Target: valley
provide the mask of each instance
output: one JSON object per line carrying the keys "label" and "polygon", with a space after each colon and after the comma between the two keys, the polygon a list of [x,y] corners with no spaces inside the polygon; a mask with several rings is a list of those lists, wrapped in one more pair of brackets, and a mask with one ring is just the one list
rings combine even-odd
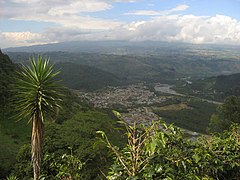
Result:
{"label": "valley", "polygon": [[[206,130],[210,116],[215,110],[216,106],[216,102],[212,102],[205,99],[200,99],[196,97],[180,94],[171,89],[172,85],[156,83],[152,84],[142,83],[132,84],[127,86],[113,87],[109,86],[103,89],[93,92],[86,92],[77,90],[73,90],[82,102],[86,102],[96,108],[103,109],[115,110],[120,112],[123,120],[130,124],[135,124],[133,123],[149,125],[153,122],[151,121],[163,120],[170,123],[174,123],[176,125],[180,125],[181,128],[191,130],[195,132],[184,130],[190,134],[197,134],[195,131],[199,133],[206,133],[205,129]],[[207,107],[211,107],[208,111],[204,111],[201,117],[201,123],[195,124],[192,128],[191,125],[178,122],[177,120],[184,121],[184,119],[173,118],[168,116],[167,114],[180,113],[183,111],[187,110],[188,112],[187,116],[192,117],[192,122],[197,122],[198,118],[191,113],[199,108],[203,108],[203,104]],[[198,106],[194,107],[189,104],[194,100]],[[164,112],[165,116],[160,114]]]}
{"label": "valley", "polygon": [[[29,150],[30,130],[30,125],[26,123],[24,118],[21,122],[16,122],[13,117],[15,109],[12,99],[13,95],[10,90],[14,81],[14,72],[22,65],[29,65],[29,57],[47,56],[54,63],[54,71],[60,70],[61,72],[56,80],[63,86],[63,96],[62,107],[56,114],[50,113],[45,124],[45,137],[44,153],[50,160],[45,162],[46,167],[51,168],[50,162],[58,160],[64,154],[74,153],[75,157],[86,161],[80,179],[89,179],[96,178],[102,170],[106,172],[112,162],[103,144],[97,145],[96,131],[103,130],[117,146],[122,147],[126,144],[125,131],[118,121],[123,120],[130,125],[136,124],[148,126],[159,120],[169,126],[173,125],[181,129],[184,139],[189,140],[196,139],[202,135],[206,138],[210,136],[208,129],[211,122],[215,123],[216,115],[219,111],[218,106],[223,104],[226,97],[233,95],[239,96],[239,89],[240,55],[237,47],[179,44],[149,42],[137,44],[118,42],[112,44],[104,43],[96,43],[95,47],[87,49],[76,43],[71,51],[64,46],[57,51],[49,45],[29,47],[38,49],[24,51],[24,48],[4,49],[5,55],[0,53],[2,59],[0,77],[1,75],[1,104],[0,135],[3,141],[1,145],[8,148],[0,147],[0,159],[3,163],[0,167],[2,171],[0,178],[5,176],[11,172],[24,179],[31,177],[27,154]],[[121,115],[121,119],[117,119],[112,110],[118,111]],[[49,169],[42,169],[50,178]],[[60,170],[56,169],[52,170],[55,174]],[[190,141],[196,143],[198,141]]]}
{"label": "valley", "polygon": [[[233,84],[226,86],[219,85],[224,81],[223,74],[226,78],[234,76],[227,74],[232,74],[240,72],[240,55],[238,46],[204,45],[196,45],[180,43],[149,42],[139,43],[119,41],[105,42],[89,42],[83,43],[79,42],[54,44],[46,45],[34,46],[27,48],[12,48],[6,49],[7,54],[16,63],[27,63],[28,57],[40,54],[50,58],[56,64],[55,69],[61,70],[60,78],[62,84],[76,92],[81,101],[85,101],[95,108],[112,110],[113,109],[119,111],[128,122],[139,119],[139,123],[146,123],[152,119],[156,120],[162,118],[169,123],[173,123],[182,128],[198,132],[205,133],[210,118],[217,106],[223,102],[226,93],[234,95],[232,88]],[[217,84],[218,90],[214,90],[210,84],[214,84],[213,78],[219,79]],[[198,110],[203,110],[198,115]],[[135,114],[130,118],[130,114]],[[202,87],[204,86],[208,87],[208,89]],[[239,85],[235,84],[234,87]]]}

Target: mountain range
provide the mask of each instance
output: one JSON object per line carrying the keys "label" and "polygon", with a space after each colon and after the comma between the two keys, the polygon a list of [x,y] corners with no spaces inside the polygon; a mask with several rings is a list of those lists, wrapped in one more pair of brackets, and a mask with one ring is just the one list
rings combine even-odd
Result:
{"label": "mountain range", "polygon": [[63,84],[70,88],[90,90],[100,89],[106,86],[115,86],[144,81],[148,83],[157,82],[172,84],[174,85],[183,79],[191,79],[193,84],[186,86],[193,91],[197,91],[206,92],[210,90],[224,94],[235,94],[238,90],[238,73],[240,73],[240,46],[212,45],[201,45],[182,43],[156,42],[152,41],[140,42],[116,41],[85,41],[79,42],[75,42],[67,42],[24,47],[9,48],[2,50],[7,53],[14,63],[27,63],[30,56],[36,56],[40,54],[51,59],[62,72],[61,78]]}

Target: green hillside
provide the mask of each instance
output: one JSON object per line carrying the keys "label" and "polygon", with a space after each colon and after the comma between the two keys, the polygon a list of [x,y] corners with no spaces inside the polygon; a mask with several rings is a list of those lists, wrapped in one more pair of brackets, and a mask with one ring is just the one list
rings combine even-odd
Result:
{"label": "green hillside", "polygon": [[[172,49],[169,47],[151,49],[159,53],[144,53],[118,54],[110,53],[106,54],[102,53],[74,52],[65,52],[61,51],[49,52],[38,52],[47,57],[51,57],[52,61],[57,63],[59,62],[63,63],[70,62],[77,64],[90,66],[112,74],[128,82],[144,81],[151,82],[162,82],[172,84],[176,83],[176,80],[183,77],[202,78],[217,76],[223,74],[232,74],[240,71],[240,62],[235,58],[228,57],[220,58],[218,54],[207,49],[197,53],[185,51],[183,47]],[[23,62],[27,60],[30,55],[34,53],[20,52],[7,52],[14,62]]]}
{"label": "green hillside", "polygon": [[26,142],[29,137],[28,134],[30,135],[29,127],[26,124],[26,122],[21,122],[17,123],[12,117],[12,108],[10,100],[12,94],[10,90],[11,89],[10,85],[13,81],[13,74],[16,67],[12,62],[7,55],[3,54],[0,50],[0,137],[1,141],[0,146],[0,179],[5,174],[9,172],[12,166],[15,161],[15,156],[22,143]]}
{"label": "green hillside", "polygon": [[0,82],[0,106],[6,101],[8,96],[9,96],[9,90],[8,90],[10,82],[12,81],[12,74],[15,68],[14,64],[12,62],[7,55],[3,54],[0,49]]}
{"label": "green hillside", "polygon": [[[85,180],[95,178],[100,174],[99,170],[104,171],[107,169],[107,165],[112,162],[107,156],[106,148],[99,146],[94,147],[94,145],[98,140],[96,139],[95,132],[103,129],[111,134],[112,140],[119,145],[123,143],[122,132],[113,130],[118,126],[115,119],[107,112],[100,112],[81,101],[79,98],[68,89],[63,89],[62,94],[64,95],[62,105],[62,107],[57,115],[53,114],[46,117],[45,128],[45,143],[44,148],[46,153],[51,155],[56,154],[60,157],[65,153],[69,153],[69,146],[74,154],[74,155],[86,164],[84,169],[81,173]],[[31,139],[31,123],[28,123],[28,119],[22,119],[21,121],[17,121],[14,117],[15,113],[11,90],[14,86],[14,82],[12,78],[17,65],[13,64],[8,56],[3,54],[0,51],[0,76],[1,88],[0,95],[1,99],[0,108],[0,173],[0,179],[5,179],[11,172],[17,175],[21,179],[30,179],[32,175],[32,170],[30,166],[31,162],[30,153],[28,153]],[[106,79],[103,72],[99,72],[93,68],[83,67],[77,65],[74,67],[85,69],[79,75],[82,73],[92,73]],[[53,172],[50,171],[50,164],[44,168],[49,177]],[[74,69],[69,68],[68,72],[74,71]],[[61,69],[66,73],[68,66],[66,65],[67,69]],[[112,81],[115,77],[111,77],[109,81]],[[100,157],[104,159],[104,161],[99,161]],[[55,67],[60,69],[60,66]],[[68,65],[71,67],[75,65]]]}
{"label": "green hillside", "polygon": [[236,95],[234,96],[239,96],[240,94],[240,73],[236,73],[238,74],[227,75],[223,75],[207,78],[200,79],[194,80],[190,80],[193,82],[191,83],[185,83],[178,86],[177,86],[176,90],[180,92],[189,94],[194,96],[198,96],[204,98],[223,101],[227,96]]}
{"label": "green hillside", "polygon": [[215,83],[213,89],[214,89],[219,92],[223,92],[224,94],[224,96],[235,95],[240,95],[240,73],[237,73],[239,74],[235,74],[226,76],[218,76],[215,81]]}
{"label": "green hillside", "polygon": [[61,72],[59,78],[61,79],[61,83],[65,86],[72,89],[91,90],[95,90],[103,88],[107,86],[115,86],[123,84],[123,81],[115,75],[111,73],[92,67],[85,65],[76,64],[76,63],[67,62],[65,63],[57,63],[55,66],[56,69],[60,69]]}

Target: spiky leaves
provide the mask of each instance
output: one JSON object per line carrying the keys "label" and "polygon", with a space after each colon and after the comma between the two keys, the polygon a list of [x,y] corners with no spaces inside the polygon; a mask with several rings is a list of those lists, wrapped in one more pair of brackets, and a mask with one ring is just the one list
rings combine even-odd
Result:
{"label": "spiky leaves", "polygon": [[17,109],[19,112],[19,116],[21,119],[27,117],[32,118],[35,112],[38,110],[40,111],[42,120],[43,120],[43,114],[50,111],[48,110],[53,110],[53,107],[60,107],[59,103],[60,101],[61,95],[59,94],[59,90],[60,86],[56,82],[55,77],[61,72],[53,72],[53,63],[52,66],[49,62],[49,59],[44,59],[40,55],[37,60],[37,64],[34,57],[30,58],[31,66],[22,66],[20,71],[18,73],[18,78],[16,86],[16,91],[17,105],[18,103]]}
{"label": "spiky leaves", "polygon": [[30,66],[22,66],[19,71],[16,86],[15,88],[16,92],[16,108],[19,112],[18,115],[19,119],[28,117],[30,122],[32,122],[32,138],[31,142],[32,146],[32,159],[34,174],[34,180],[37,180],[40,175],[41,153],[43,137],[43,126],[44,114],[50,111],[54,111],[54,107],[60,107],[59,103],[61,100],[61,95],[59,94],[60,86],[56,82],[55,78],[60,72],[53,72],[53,65],[49,64],[49,59],[44,59],[40,55],[36,61],[34,57],[30,58]]}

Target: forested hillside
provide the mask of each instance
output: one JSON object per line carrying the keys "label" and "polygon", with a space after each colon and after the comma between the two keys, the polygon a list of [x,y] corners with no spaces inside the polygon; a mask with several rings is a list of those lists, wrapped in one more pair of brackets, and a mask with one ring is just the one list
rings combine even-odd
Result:
{"label": "forested hillside", "polygon": [[15,67],[11,60],[10,60],[8,56],[2,53],[1,48],[0,51],[0,84],[0,106],[4,104],[4,103],[7,99],[10,93],[9,90],[9,86],[12,81],[12,77]]}
{"label": "forested hillside", "polygon": [[[200,45],[157,42],[142,42],[136,43],[120,42],[86,42],[82,43],[74,42],[65,44],[54,44],[46,46],[32,47],[17,48],[15,49],[6,49],[7,54],[9,55],[14,62],[22,62],[28,60],[29,56],[33,55],[42,54],[52,59],[55,63],[62,62],[64,63],[69,62],[76,64],[85,65],[93,67],[115,75],[117,77],[130,82],[142,81],[153,82],[162,82],[171,84],[175,84],[180,78],[201,78],[238,73],[240,70],[240,61],[239,47],[231,46],[222,46]],[[61,48],[58,46],[63,46],[67,48]],[[53,47],[52,49],[47,46]]]}
{"label": "forested hillside", "polygon": [[176,89],[181,92],[183,93],[187,93],[192,95],[201,97],[209,99],[213,99],[217,100],[222,101],[228,96],[239,96],[240,94],[240,73],[236,73],[236,74],[227,75],[223,75],[212,77],[199,79],[191,80],[190,79],[191,83],[184,83],[183,85],[179,85]]}
{"label": "forested hillside", "polygon": [[124,80],[120,78],[113,74],[94,67],[68,62],[64,63],[58,63],[55,65],[55,69],[59,69],[61,72],[59,78],[60,80],[61,78],[61,84],[62,84],[67,87],[73,89],[85,90],[90,91],[99,89],[103,88],[107,86],[118,86],[124,84]]}
{"label": "forested hillside", "polygon": [[[58,162],[64,154],[69,158],[71,154],[76,159],[80,159],[84,166],[81,170],[81,179],[93,179],[100,175],[100,170],[105,172],[112,161],[111,158],[108,158],[107,152],[105,147],[101,145],[94,145],[97,141],[95,134],[97,130],[103,129],[111,134],[111,139],[119,145],[122,146],[124,139],[122,136],[122,131],[118,130],[115,131],[115,128],[119,127],[112,115],[107,111],[99,111],[82,102],[71,92],[68,89],[64,88],[62,92],[64,96],[61,109],[58,114],[51,114],[46,117],[45,128],[45,132],[44,157],[49,159],[43,162],[48,164],[44,165],[43,174],[51,179],[53,178],[63,171],[60,167],[50,165],[54,162],[58,163],[64,167],[67,174],[71,166],[69,166],[63,162]],[[13,94],[11,93],[14,86],[14,72],[16,69],[16,65],[12,63],[8,56],[1,53],[0,58],[1,63],[0,66],[1,94],[0,137],[1,141],[0,146],[0,179],[5,179],[11,172],[19,178],[28,180],[32,177],[31,156],[30,150],[31,130],[31,123],[28,123],[29,119],[16,120],[14,102],[12,98]]]}

